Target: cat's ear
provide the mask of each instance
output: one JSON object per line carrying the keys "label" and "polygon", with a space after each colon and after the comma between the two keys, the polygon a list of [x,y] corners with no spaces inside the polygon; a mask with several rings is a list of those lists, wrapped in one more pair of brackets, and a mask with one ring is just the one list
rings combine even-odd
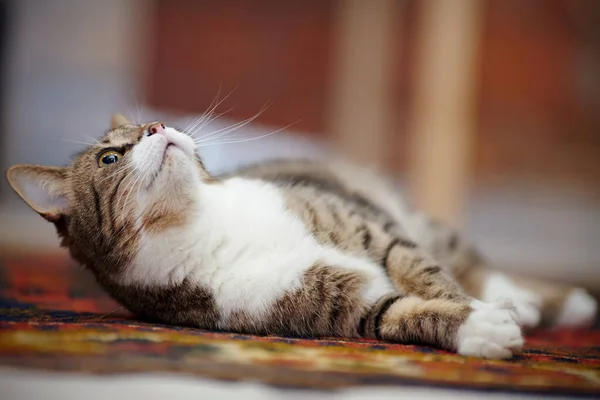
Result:
{"label": "cat's ear", "polygon": [[35,211],[50,222],[57,222],[62,216],[67,214],[68,208],[68,201],[67,168],[30,165],[16,165],[9,168],[6,174],[9,182],[12,187],[23,200]]}
{"label": "cat's ear", "polygon": [[120,113],[115,113],[111,118],[110,124],[110,128],[111,130],[126,125],[130,125],[131,123],[127,118]]}

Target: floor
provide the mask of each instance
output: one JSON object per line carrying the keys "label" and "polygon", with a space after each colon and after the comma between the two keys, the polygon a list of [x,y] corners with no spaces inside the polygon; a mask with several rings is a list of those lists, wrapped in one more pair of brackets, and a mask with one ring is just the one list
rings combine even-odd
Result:
{"label": "floor", "polygon": [[[278,399],[283,396],[290,400],[308,399],[357,400],[413,399],[424,398],[434,400],[475,400],[481,398],[481,392],[411,387],[389,389],[382,387],[356,388],[333,392],[306,391],[287,389],[266,388],[260,384],[223,382],[178,376],[144,374],[114,377],[92,376],[9,370],[0,370],[0,386],[3,390],[3,398],[10,400],[37,399],[44,398],[49,392],[62,400],[81,399],[83,395],[88,400],[103,400],[109,398],[142,398],[146,400],[170,398],[185,399],[197,399],[199,394],[204,398],[215,399],[243,398],[247,400],[263,400]],[[489,400],[518,399],[539,399],[548,397],[536,395],[485,393],[485,398]],[[557,400],[570,398],[561,396],[552,396]]]}

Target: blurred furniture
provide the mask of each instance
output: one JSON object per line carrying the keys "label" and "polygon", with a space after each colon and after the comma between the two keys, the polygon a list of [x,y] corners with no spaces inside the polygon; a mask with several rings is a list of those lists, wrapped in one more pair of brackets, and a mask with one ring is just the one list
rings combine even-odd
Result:
{"label": "blurred furniture", "polygon": [[409,154],[410,163],[411,183],[417,203],[433,215],[457,227],[461,224],[465,194],[470,185],[472,153],[474,147],[479,65],[479,51],[483,5],[483,0],[459,0],[442,2],[434,0],[423,0],[416,38],[416,49],[417,55],[414,65],[414,97],[409,128],[411,143]]}
{"label": "blurred furniture", "polygon": [[236,108],[227,115],[239,120],[256,114],[266,102],[273,105],[257,120],[276,129],[300,120],[293,128],[315,137],[333,141],[336,148],[351,158],[376,164],[393,174],[409,179],[421,207],[456,224],[460,224],[463,194],[472,183],[484,186],[534,187],[545,184],[598,197],[600,173],[600,112],[600,49],[595,21],[600,21],[600,7],[596,1],[546,0],[460,0],[448,5],[435,0],[375,1],[294,0],[283,2],[264,0],[248,3],[238,0],[208,1],[174,1],[158,0],[148,24],[154,27],[147,73],[145,99],[148,104],[177,112],[204,112],[221,86],[223,95],[232,92],[220,109]]}
{"label": "blurred furniture", "polygon": [[329,131],[337,151],[354,160],[381,168],[386,167],[389,138],[393,129],[392,83],[394,46],[396,37],[394,24],[398,22],[396,11],[400,2],[393,0],[377,0],[370,2],[359,0],[338,1],[333,24],[334,28],[332,56],[333,66],[331,89],[331,101],[328,115]]}

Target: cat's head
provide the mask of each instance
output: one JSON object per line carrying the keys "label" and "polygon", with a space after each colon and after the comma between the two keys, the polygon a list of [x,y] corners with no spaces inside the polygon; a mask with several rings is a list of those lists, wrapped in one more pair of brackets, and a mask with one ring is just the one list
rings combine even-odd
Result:
{"label": "cat's head", "polygon": [[198,185],[211,179],[195,153],[195,142],[190,136],[160,122],[137,125],[130,122],[118,113],[112,118],[110,130],[96,143],[77,155],[68,167],[56,167],[29,165],[16,165],[8,169],[7,176],[10,185],[31,208],[47,220],[55,224],[63,245],[69,248],[76,259],[98,270],[100,262],[106,271],[95,271],[111,273],[110,269],[117,269],[131,257],[139,246],[141,235],[153,235],[185,223],[190,210],[196,199]]}

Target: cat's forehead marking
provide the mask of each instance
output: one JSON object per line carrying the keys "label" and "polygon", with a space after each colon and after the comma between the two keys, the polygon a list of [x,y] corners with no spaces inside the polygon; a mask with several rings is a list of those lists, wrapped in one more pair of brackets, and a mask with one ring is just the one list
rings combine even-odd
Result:
{"label": "cat's forehead marking", "polygon": [[100,145],[122,146],[124,145],[136,143],[140,138],[144,131],[144,126],[134,125],[129,125],[110,130],[99,142]]}

